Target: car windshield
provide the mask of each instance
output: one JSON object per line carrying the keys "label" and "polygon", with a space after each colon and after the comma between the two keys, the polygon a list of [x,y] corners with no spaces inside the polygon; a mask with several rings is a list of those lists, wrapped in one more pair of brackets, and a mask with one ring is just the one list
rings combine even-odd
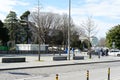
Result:
{"label": "car windshield", "polygon": [[120,52],[118,51],[109,51],[112,52]]}

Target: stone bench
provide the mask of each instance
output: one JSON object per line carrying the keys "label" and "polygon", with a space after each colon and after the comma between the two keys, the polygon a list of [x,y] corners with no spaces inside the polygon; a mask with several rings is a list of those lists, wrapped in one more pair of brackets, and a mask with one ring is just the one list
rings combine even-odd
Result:
{"label": "stone bench", "polygon": [[10,63],[21,62],[25,62],[27,60],[25,58],[21,58],[15,57],[16,58],[11,57],[13,58],[2,58],[2,63]]}
{"label": "stone bench", "polygon": [[53,59],[53,61],[58,61],[67,60],[67,56],[54,56]]}
{"label": "stone bench", "polygon": [[73,60],[84,60],[84,56],[75,56],[74,55]]}

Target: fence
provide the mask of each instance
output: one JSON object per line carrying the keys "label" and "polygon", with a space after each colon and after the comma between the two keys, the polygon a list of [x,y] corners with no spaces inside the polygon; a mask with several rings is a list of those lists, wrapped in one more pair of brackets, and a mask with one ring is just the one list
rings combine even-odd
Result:
{"label": "fence", "polygon": [[[0,50],[0,54],[38,54],[38,51],[34,51],[30,50],[26,51],[28,50],[22,51],[24,50],[20,51],[22,50],[11,50],[7,51],[3,50]],[[40,51],[41,54],[45,53],[48,54],[65,54],[65,52],[63,51]]]}
{"label": "fence", "polygon": [[0,50],[3,51],[8,51],[9,49],[9,47],[5,46],[0,46]]}

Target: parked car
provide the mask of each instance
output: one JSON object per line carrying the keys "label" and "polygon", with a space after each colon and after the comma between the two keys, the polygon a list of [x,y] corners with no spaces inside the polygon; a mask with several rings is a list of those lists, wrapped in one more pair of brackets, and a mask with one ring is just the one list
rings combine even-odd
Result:
{"label": "parked car", "polygon": [[116,49],[111,49],[108,53],[108,55],[113,56],[120,56],[120,50]]}

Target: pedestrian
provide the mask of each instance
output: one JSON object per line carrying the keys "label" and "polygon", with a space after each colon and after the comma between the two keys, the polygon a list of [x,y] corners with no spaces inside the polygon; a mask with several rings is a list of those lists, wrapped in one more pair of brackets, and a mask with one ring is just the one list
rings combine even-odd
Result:
{"label": "pedestrian", "polygon": [[100,58],[101,51],[100,50],[99,48],[97,52],[98,52],[98,58]]}
{"label": "pedestrian", "polygon": [[108,56],[108,51],[110,50],[106,49],[106,56]]}
{"label": "pedestrian", "polygon": [[105,55],[103,49],[101,49],[101,55],[104,56]]}

